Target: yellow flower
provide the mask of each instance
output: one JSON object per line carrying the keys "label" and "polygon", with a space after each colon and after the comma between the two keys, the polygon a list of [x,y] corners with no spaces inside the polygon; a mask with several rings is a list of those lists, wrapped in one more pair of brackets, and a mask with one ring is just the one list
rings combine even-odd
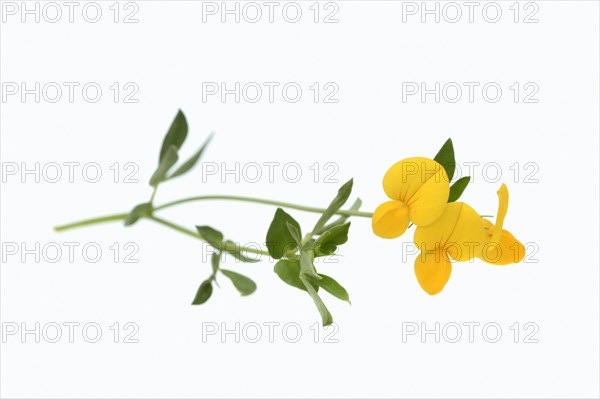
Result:
{"label": "yellow flower", "polygon": [[495,225],[480,216],[475,210],[465,203],[457,202],[448,204],[443,214],[430,225],[418,227],[415,232],[414,239],[415,245],[421,250],[421,254],[416,258],[414,268],[417,279],[422,288],[431,295],[435,295],[441,291],[449,279],[452,269],[450,259],[461,262],[470,260],[477,257],[489,263],[500,265],[519,262],[525,256],[525,248],[510,232],[503,230],[503,226],[508,207],[508,189],[504,183],[498,191],[499,205]]}
{"label": "yellow flower", "polygon": [[456,261],[469,261],[479,254],[486,240],[486,235],[482,218],[473,208],[463,202],[454,202],[448,204],[443,214],[430,225],[417,227],[414,237],[415,245],[422,251],[415,260],[414,268],[417,279],[422,288],[431,295],[435,295],[441,291],[449,279],[452,269],[450,258]]}
{"label": "yellow flower", "polygon": [[509,195],[506,185],[503,183],[497,193],[499,198],[499,206],[495,226],[489,221],[483,218],[484,228],[486,231],[486,240],[482,249],[478,257],[488,263],[498,265],[504,265],[521,262],[525,255],[525,246],[520,242],[508,231],[503,229],[504,219],[508,210]]}
{"label": "yellow flower", "polygon": [[405,232],[410,222],[418,226],[425,226],[435,221],[445,210],[449,194],[449,181],[448,176],[442,165],[431,159],[420,157],[415,157],[402,160],[393,165],[386,173],[383,179],[383,187],[386,194],[391,200],[382,204],[375,210],[372,220],[372,227],[375,234],[383,238],[397,238]]}

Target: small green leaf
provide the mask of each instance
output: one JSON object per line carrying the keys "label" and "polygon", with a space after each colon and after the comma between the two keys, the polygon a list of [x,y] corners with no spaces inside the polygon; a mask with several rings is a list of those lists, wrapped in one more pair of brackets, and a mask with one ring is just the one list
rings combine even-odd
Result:
{"label": "small green leaf", "polygon": [[316,232],[320,231],[327,222],[345,203],[349,197],[351,193],[353,184],[353,179],[350,180],[340,187],[336,196],[325,211],[320,217],[312,231]]}
{"label": "small green leaf", "polygon": [[464,176],[455,182],[450,188],[450,190],[448,202],[454,202],[459,199],[462,194],[466,188],[470,181],[470,176]]}
{"label": "small green leaf", "polygon": [[350,303],[349,295],[345,288],[332,278],[328,276],[323,274],[319,274],[321,278],[320,280],[316,280],[317,284],[326,291],[335,297],[346,302]]}
{"label": "small green leaf", "polygon": [[150,216],[152,213],[153,208],[151,203],[142,203],[134,207],[127,217],[124,224],[127,226],[132,225],[137,222],[140,218]]}
{"label": "small green leaf", "polygon": [[156,187],[160,183],[166,180],[168,171],[174,166],[178,159],[177,148],[174,146],[169,147],[164,156],[161,160],[156,170],[152,176],[149,183],[152,187]]}
{"label": "small green leaf", "polygon": [[302,240],[300,230],[299,232],[298,228],[289,222],[286,222],[286,225],[292,237],[295,241],[298,246],[300,246]]}
{"label": "small green leaf", "polygon": [[314,261],[314,252],[311,250],[302,250],[300,254],[300,276],[306,276],[311,277],[317,280],[321,278],[317,273],[315,269],[313,261]]}
{"label": "small green leaf", "polygon": [[[342,215],[334,221],[320,229],[320,231],[316,231],[313,233],[317,234],[321,234],[325,231],[328,230],[332,227],[339,225],[344,224],[349,217],[350,216],[344,216]],[[362,204],[362,200],[359,198],[357,198],[349,210],[352,211],[358,211]]]}
{"label": "small green leaf", "polygon": [[288,227],[288,223],[292,225],[301,233],[300,225],[295,219],[280,208],[277,208],[273,219],[268,230],[266,238],[266,246],[271,257],[275,259],[280,259],[290,250],[294,249],[298,246],[293,236]]}
{"label": "small green leaf", "polygon": [[249,256],[244,255],[242,247],[238,244],[233,242],[234,241],[227,240],[225,243],[226,252],[230,254],[239,261],[249,263],[255,263],[259,261],[259,259],[253,258],[247,257]]}
{"label": "small green leaf", "polygon": [[434,158],[434,160],[443,166],[447,173],[449,181],[451,181],[454,175],[456,165],[455,160],[453,144],[451,139],[449,138],[444,144]]}
{"label": "small green leaf", "polygon": [[333,324],[333,318],[332,316],[312,285],[310,281],[308,281],[306,277],[301,277],[301,280],[309,294],[313,300],[321,316],[323,326],[327,326]]}
{"label": "small green leaf", "polygon": [[254,281],[247,277],[241,274],[225,269],[221,269],[221,273],[230,279],[236,288],[242,296],[246,296],[251,294],[255,291],[257,287]]}
{"label": "small green leaf", "polygon": [[184,142],[187,136],[188,130],[188,125],[185,116],[181,110],[179,110],[163,140],[159,158],[159,165],[163,160],[166,157],[169,150],[172,146],[175,147],[175,152],[180,149]]}
{"label": "small green leaf", "polygon": [[[289,285],[305,291],[306,289],[300,278],[300,264],[298,260],[292,260],[282,259],[277,262],[274,267],[274,271],[279,277],[282,281]],[[310,281],[314,289],[318,291],[318,286],[315,282]]]}
{"label": "small green leaf", "polygon": [[214,248],[220,250],[222,246],[223,238],[223,234],[219,231],[209,226],[195,226],[200,236]]}
{"label": "small green leaf", "polygon": [[189,159],[175,170],[167,179],[171,179],[181,175],[187,172],[192,169],[201,157],[205,149],[213,137],[212,133],[205,141],[198,151]]}
{"label": "small green leaf", "polygon": [[217,275],[216,274],[219,269],[221,258],[221,253],[219,252],[214,252],[211,257],[211,266],[212,264],[213,275]]}
{"label": "small green leaf", "polygon": [[337,225],[330,228],[322,233],[313,244],[313,249],[316,257],[330,255],[336,252],[337,246],[346,243],[348,239],[348,233],[351,222],[349,222],[342,225]]}
{"label": "small green leaf", "polygon": [[212,283],[210,279],[209,280],[205,280],[200,286],[192,303],[192,305],[199,305],[204,303],[211,297],[213,290]]}

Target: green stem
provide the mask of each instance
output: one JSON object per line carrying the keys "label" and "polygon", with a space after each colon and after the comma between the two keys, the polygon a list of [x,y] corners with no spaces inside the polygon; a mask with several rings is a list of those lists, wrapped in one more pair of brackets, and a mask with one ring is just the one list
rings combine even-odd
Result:
{"label": "green stem", "polygon": [[155,186],[153,189],[150,200],[149,201],[150,205],[151,203],[152,205],[157,192],[158,186]]}
{"label": "green stem", "polygon": [[124,220],[128,217],[128,213],[119,213],[121,214],[116,214],[99,217],[94,218],[85,220],[63,225],[61,225],[54,227],[54,230],[58,232],[74,228],[103,223]]}
{"label": "green stem", "polygon": [[[197,239],[204,240],[198,233],[176,224],[161,218],[154,216],[149,216],[148,218],[158,223],[170,228]],[[246,252],[267,256],[269,256],[269,252],[254,248],[241,246],[241,249]],[[225,251],[232,251],[238,249],[234,243],[222,243],[224,244],[222,249]]]}
{"label": "green stem", "polygon": [[[208,195],[204,196],[198,196],[186,198],[171,202],[155,207],[154,210],[157,211],[181,204],[191,202],[209,200],[227,200],[245,202],[256,203],[277,206],[309,212],[318,213],[322,213],[326,210],[323,208],[311,207],[285,202],[263,199],[250,197],[226,195]],[[348,210],[340,210],[335,213],[344,216],[350,216],[372,218],[373,213],[369,212],[354,211]]]}
{"label": "green stem", "polygon": [[[225,200],[246,202],[263,204],[277,206],[309,212],[318,213],[323,213],[326,209],[300,205],[296,204],[278,201],[256,198],[239,196],[225,195],[208,195],[204,196],[198,196],[186,198],[164,204],[153,208],[153,212],[169,208],[180,204],[197,201],[210,200]],[[128,217],[128,213],[122,213],[118,214],[110,215],[88,219],[68,224],[57,226],[53,229],[57,232],[85,226],[108,222],[124,220]],[[335,214],[349,217],[350,216],[370,218],[374,215],[369,212],[365,212],[348,210],[339,210]],[[152,201],[156,192],[154,188],[151,200]]]}
{"label": "green stem", "polygon": [[148,219],[180,232],[189,236],[196,238],[201,238],[199,234],[193,231],[181,226],[174,223],[158,217],[152,216],[148,216]]}

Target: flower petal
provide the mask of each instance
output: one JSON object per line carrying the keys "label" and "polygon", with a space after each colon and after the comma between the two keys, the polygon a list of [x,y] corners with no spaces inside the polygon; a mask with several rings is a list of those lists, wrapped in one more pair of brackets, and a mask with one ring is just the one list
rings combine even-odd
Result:
{"label": "flower petal", "polygon": [[433,222],[442,215],[448,203],[449,189],[449,183],[439,183],[447,179],[446,171],[442,168],[438,173],[439,176],[430,177],[412,196],[407,203],[409,209],[411,221],[417,226],[425,226]]}
{"label": "flower petal", "polygon": [[[383,181],[383,187],[386,194],[390,199],[401,200],[405,202],[429,179],[435,176],[438,183],[443,184],[445,179],[445,185],[449,186],[448,178],[443,167],[435,161],[424,157],[413,157],[402,160],[391,166],[384,176]],[[438,174],[441,170],[445,174]]]}
{"label": "flower petal", "polygon": [[494,228],[494,232],[491,238],[491,241],[497,243],[499,242],[502,232],[504,220],[507,213],[508,206],[509,200],[509,195],[508,191],[507,186],[503,183],[497,193],[499,201],[495,227]]}
{"label": "flower petal", "polygon": [[431,295],[434,295],[440,293],[451,276],[452,266],[446,252],[442,250],[437,251],[428,251],[422,252],[415,258],[414,268],[417,279],[422,289]]}
{"label": "flower petal", "polygon": [[413,223],[418,226],[429,224],[439,217],[444,211],[449,195],[449,180],[445,169],[436,161],[422,157],[415,157],[405,159],[393,165],[386,173],[383,180],[383,187],[386,194],[389,198],[402,201],[410,207],[410,216]]}
{"label": "flower petal", "polygon": [[462,203],[462,208],[455,227],[446,244],[446,248],[451,258],[457,261],[468,261],[480,254],[486,241],[486,235],[483,224],[483,219],[472,207],[465,203]]}
{"label": "flower petal", "polygon": [[[506,265],[520,262],[524,257],[526,253],[524,245],[519,241],[507,230],[503,230],[500,236],[499,243],[496,244],[491,241],[484,245],[482,253],[478,257],[485,262],[496,265]],[[488,228],[487,232],[489,237],[493,236],[494,230],[494,225],[490,222],[484,219],[484,225]]]}
{"label": "flower petal", "polygon": [[409,222],[409,211],[407,206],[405,203],[398,201],[388,201],[378,206],[373,215],[372,220],[372,228],[374,233],[378,236],[384,238],[396,238],[402,235],[407,229]]}
{"label": "flower petal", "polygon": [[481,251],[486,240],[486,236],[483,224],[483,220],[475,210],[467,204],[460,202],[447,203],[446,209],[442,215],[432,223],[426,226],[420,226],[415,230],[414,241],[416,246],[423,251],[433,251],[443,249],[448,252],[449,257],[457,261],[467,261],[478,255]]}

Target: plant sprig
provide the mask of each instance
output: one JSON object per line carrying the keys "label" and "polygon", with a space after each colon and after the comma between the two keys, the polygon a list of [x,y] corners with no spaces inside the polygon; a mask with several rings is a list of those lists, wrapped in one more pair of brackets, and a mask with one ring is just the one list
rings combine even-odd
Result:
{"label": "plant sprig", "polygon": [[[334,321],[318,293],[320,288],[339,299],[350,302],[347,290],[331,277],[318,273],[314,265],[315,258],[336,254],[337,247],[347,242],[350,223],[346,220],[352,216],[371,218],[373,213],[358,211],[362,203],[358,198],[348,211],[341,209],[350,196],[353,180],[349,181],[340,188],[337,195],[327,208],[320,208],[257,198],[226,195],[206,195],[187,198],[156,206],[154,200],[159,186],[190,171],[200,160],[212,138],[212,133],[191,157],[177,167],[180,151],[187,138],[189,128],[185,115],[179,110],[163,140],[160,150],[158,164],[149,181],[152,191],[150,199],[133,207],[129,212],[89,219],[65,225],[55,227],[56,231],[68,230],[73,228],[115,221],[123,221],[125,226],[131,226],[143,219],[152,221],[187,235],[207,242],[213,249],[210,261],[212,272],[200,285],[192,301],[193,306],[206,303],[213,294],[218,274],[227,277],[242,296],[250,295],[256,291],[257,285],[252,279],[242,274],[221,267],[225,254],[231,255],[240,262],[255,263],[261,259],[246,256],[250,253],[260,256],[267,256],[279,261],[275,264],[274,272],[287,284],[309,293],[321,314],[323,325],[329,325]],[[267,233],[266,250],[242,246],[231,240],[225,240],[222,232],[210,226],[197,225],[195,231],[157,216],[156,212],[186,203],[206,200],[231,200],[279,206]],[[281,208],[288,208],[321,214],[312,230],[303,236],[299,223]],[[327,224],[334,215],[338,215],[339,219]]]}
{"label": "plant sprig", "polygon": [[[157,167],[149,181],[152,191],[150,199],[133,207],[129,212],[103,216],[55,227],[57,231],[115,221],[123,221],[125,226],[131,226],[143,219],[154,222],[207,243],[214,249],[210,260],[212,272],[200,285],[192,301],[193,306],[206,303],[211,297],[219,275],[226,277],[243,297],[256,292],[257,286],[252,279],[242,274],[221,267],[225,253],[231,255],[240,262],[255,263],[261,259],[246,256],[250,254],[269,257],[277,261],[274,267],[275,274],[286,284],[306,292],[313,301],[319,312],[324,327],[333,323],[333,317],[320,296],[321,290],[340,300],[350,303],[350,298],[346,289],[332,277],[318,272],[315,263],[315,259],[336,254],[340,246],[347,243],[351,224],[348,220],[351,216],[372,218],[373,213],[360,211],[362,201],[358,197],[348,210],[341,209],[347,202],[352,192],[353,182],[352,178],[340,187],[336,195],[326,208],[321,208],[265,199],[230,195],[205,195],[186,198],[159,205],[153,204],[159,186],[172,179],[186,174],[199,162],[213,136],[211,133],[198,150],[187,160],[176,167],[179,160],[179,152],[186,140],[189,128],[186,118],[182,111],[178,111],[162,142]],[[266,234],[266,250],[257,248],[237,245],[234,241],[225,239],[222,232],[210,226],[198,225],[192,230],[158,216],[156,212],[187,203],[208,200],[229,200],[278,206]],[[450,180],[454,177],[455,168],[454,150],[452,142],[449,138],[436,155],[434,160],[443,166]],[[300,223],[282,208],[292,209],[321,214],[313,227],[303,235]],[[456,201],[462,194],[471,178],[464,176],[451,185],[448,202]],[[331,222],[334,215],[340,216]]]}

